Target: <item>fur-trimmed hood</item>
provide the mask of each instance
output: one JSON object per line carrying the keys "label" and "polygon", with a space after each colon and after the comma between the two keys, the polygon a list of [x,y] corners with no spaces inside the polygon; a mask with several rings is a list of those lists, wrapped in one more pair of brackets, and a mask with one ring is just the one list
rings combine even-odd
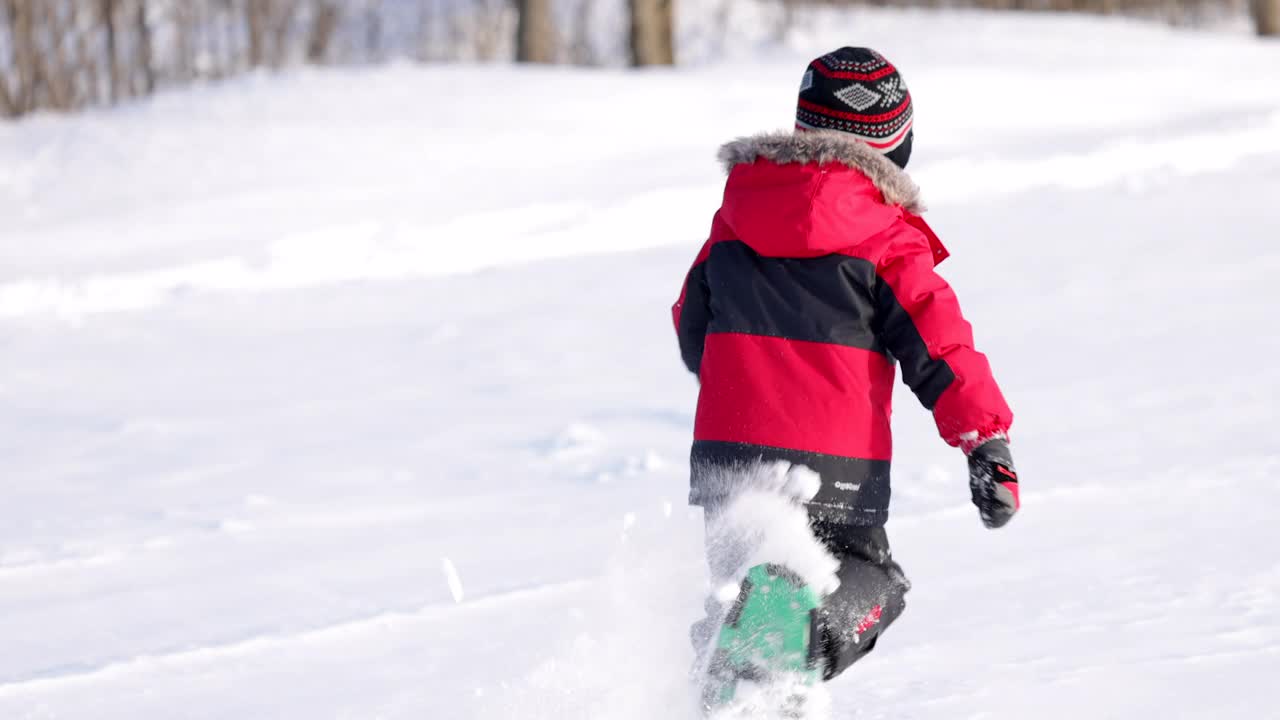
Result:
{"label": "fur-trimmed hood", "polygon": [[889,159],[865,143],[847,134],[836,131],[820,130],[816,131],[782,131],[739,138],[720,147],[718,156],[728,174],[737,165],[754,163],[758,159],[765,159],[777,164],[839,163],[863,173],[880,190],[887,204],[900,206],[909,212],[918,215],[925,211],[918,187],[908,174]]}

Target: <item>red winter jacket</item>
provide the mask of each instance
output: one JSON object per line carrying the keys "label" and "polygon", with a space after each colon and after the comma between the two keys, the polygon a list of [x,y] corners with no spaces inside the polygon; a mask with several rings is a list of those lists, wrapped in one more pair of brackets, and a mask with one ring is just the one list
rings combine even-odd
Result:
{"label": "red winter jacket", "polygon": [[683,360],[701,381],[692,452],[692,504],[705,505],[731,492],[732,474],[722,469],[761,459],[782,459],[807,465],[822,475],[822,488],[809,506],[812,514],[838,522],[875,526],[887,520],[891,450],[890,413],[896,360],[902,363],[904,380],[933,415],[944,441],[968,450],[1007,431],[1013,419],[984,356],[974,349],[970,325],[964,320],[954,292],[933,269],[948,254],[919,215],[918,189],[904,171],[863,143],[836,131],[770,134],[724,145],[720,154],[729,172],[722,205],[713,220],[710,236],[689,273],[673,314]]}

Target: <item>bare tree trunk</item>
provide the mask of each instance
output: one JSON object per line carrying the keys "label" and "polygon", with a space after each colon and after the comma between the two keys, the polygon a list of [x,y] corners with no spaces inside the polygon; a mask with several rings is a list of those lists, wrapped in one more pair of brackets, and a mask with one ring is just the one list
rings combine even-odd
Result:
{"label": "bare tree trunk", "polygon": [[11,97],[8,88],[8,81],[2,76],[0,76],[0,117],[10,118],[18,116],[18,110],[16,104]]}
{"label": "bare tree trunk", "polygon": [[271,43],[270,62],[271,66],[278,69],[284,65],[287,59],[289,34],[298,8],[298,0],[277,0],[273,4],[273,16],[271,20]]}
{"label": "bare tree trunk", "polygon": [[109,98],[110,104],[119,102],[121,81],[121,70],[118,56],[117,37],[115,23],[116,8],[117,0],[100,0],[100,10],[104,25],[107,59]]}
{"label": "bare tree trunk", "polygon": [[1258,34],[1271,37],[1280,36],[1280,0],[1252,0],[1252,8]]}
{"label": "bare tree trunk", "polygon": [[307,41],[306,58],[309,63],[317,64],[323,62],[328,56],[329,48],[340,18],[338,6],[331,0],[318,0]]}
{"label": "bare tree trunk", "polygon": [[[229,76],[249,65],[247,61],[243,62],[244,55],[236,40],[235,28],[237,24],[236,15],[243,10],[247,17],[248,10],[232,0],[221,0],[226,17],[225,22],[220,18],[218,27],[221,31],[218,37],[219,49],[217,62],[218,66],[217,73],[219,77]],[[219,12],[220,17],[224,12]]]}
{"label": "bare tree trunk", "polygon": [[365,11],[365,62],[376,61],[382,58],[383,29],[380,3],[375,0],[368,0]]}
{"label": "bare tree trunk", "polygon": [[[74,19],[73,25],[75,29],[77,54],[76,64],[83,81],[80,104],[99,104],[102,100],[100,70],[97,60],[89,44],[89,38],[96,35],[101,27],[101,18],[97,4],[77,6],[77,12],[73,15]],[[82,22],[80,13],[84,14],[86,21]]]}
{"label": "bare tree trunk", "polygon": [[[17,117],[20,113],[16,98],[10,90],[8,78],[4,72],[0,69],[0,116],[7,117]],[[6,0],[0,0],[0,19],[6,27],[13,28],[14,17],[10,2]],[[2,66],[16,67],[16,58],[11,56],[10,61]],[[11,29],[11,38],[13,34]]]}
{"label": "bare tree trunk", "polygon": [[630,33],[631,57],[633,66],[674,65],[673,18],[674,0],[630,0],[631,29]]}
{"label": "bare tree trunk", "polygon": [[147,0],[137,0],[137,4],[135,16],[135,29],[137,34],[138,56],[137,61],[140,65],[142,84],[142,94],[149,95],[155,91],[155,74],[153,64],[153,58],[152,35],[147,16]]}
{"label": "bare tree trunk", "polygon": [[185,83],[194,77],[193,48],[193,16],[196,11],[193,5],[202,4],[196,1],[195,3],[177,3],[173,11],[172,21],[174,25],[174,37],[175,51],[174,66],[171,71],[171,77]]}
{"label": "bare tree trunk", "polygon": [[38,4],[42,11],[42,24],[48,37],[48,47],[40,59],[39,66],[48,95],[49,106],[56,111],[65,112],[74,108],[74,84],[71,70],[66,55],[68,32],[59,8],[50,3],[42,2]]}
{"label": "bare tree trunk", "polygon": [[553,63],[556,59],[557,42],[551,0],[516,0],[519,15],[517,26],[517,61],[527,63]]}
{"label": "bare tree trunk", "polygon": [[14,100],[19,114],[29,113],[36,108],[37,91],[40,82],[38,66],[37,46],[35,37],[34,0],[10,0],[9,4],[14,60],[18,83]]}
{"label": "bare tree trunk", "polygon": [[245,19],[249,45],[248,50],[248,60],[250,67],[258,67],[264,64],[265,58],[265,43],[267,38],[269,11],[269,0],[247,0],[245,12]]}

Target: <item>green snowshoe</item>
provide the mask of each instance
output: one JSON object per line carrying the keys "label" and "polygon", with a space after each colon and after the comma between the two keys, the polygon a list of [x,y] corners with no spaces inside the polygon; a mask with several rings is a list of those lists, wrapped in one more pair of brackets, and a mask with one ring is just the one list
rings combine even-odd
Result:
{"label": "green snowshoe", "polygon": [[703,709],[708,715],[733,703],[738,694],[740,680],[763,685],[784,681],[794,685],[812,686],[821,679],[820,653],[816,642],[819,595],[795,573],[780,565],[767,564],[751,567],[742,583],[741,588],[721,627],[713,649],[702,694]]}

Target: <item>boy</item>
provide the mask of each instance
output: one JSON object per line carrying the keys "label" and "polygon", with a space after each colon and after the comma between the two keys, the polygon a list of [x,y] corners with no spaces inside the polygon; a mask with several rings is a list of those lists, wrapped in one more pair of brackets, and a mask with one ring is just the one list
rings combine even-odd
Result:
{"label": "boy", "polygon": [[[757,582],[744,582],[723,627],[714,611],[694,630],[695,642],[709,643],[717,631],[718,673],[757,678],[794,667],[733,645],[747,641],[732,631],[749,620],[755,636],[798,637],[806,657],[805,672],[829,681],[873,649],[880,634],[901,614],[909,584],[891,556],[884,528],[889,504],[890,407],[896,362],[901,364],[905,382],[934,417],[943,440],[967,453],[972,498],[986,527],[1001,528],[1019,508],[1018,485],[1006,437],[1013,418],[949,286],[933,269],[948,253],[922,218],[918,189],[905,172],[913,141],[912,96],[895,67],[872,49],[844,47],[813,61],[803,76],[794,132],[762,135],[730,142],[719,153],[728,173],[723,203],[673,310],[682,358],[701,383],[692,451],[691,503],[714,515],[737,490],[734,468],[779,461],[808,467],[821,476],[818,492],[806,504],[812,531],[839,563],[837,590],[813,600],[813,613],[769,610],[753,592],[805,593],[800,578],[775,565],[757,567]],[[711,706],[733,697],[732,683],[705,700]],[[712,575],[725,571],[723,558],[712,558]],[[743,620],[744,607],[763,615]]]}

